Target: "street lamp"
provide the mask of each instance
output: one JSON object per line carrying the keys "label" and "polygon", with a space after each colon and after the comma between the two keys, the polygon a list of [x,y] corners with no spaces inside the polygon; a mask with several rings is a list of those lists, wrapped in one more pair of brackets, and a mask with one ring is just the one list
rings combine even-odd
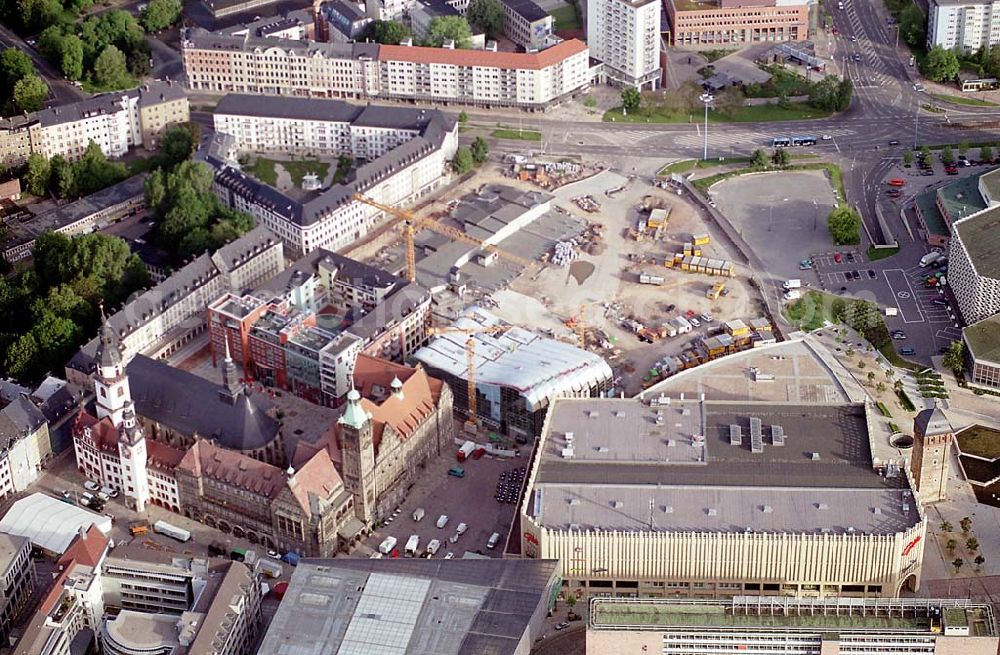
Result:
{"label": "street lamp", "polygon": [[707,160],[708,140],[708,112],[710,104],[713,102],[714,98],[710,93],[705,93],[699,96],[699,101],[705,104],[704,122],[705,126],[704,131],[704,137],[703,160]]}

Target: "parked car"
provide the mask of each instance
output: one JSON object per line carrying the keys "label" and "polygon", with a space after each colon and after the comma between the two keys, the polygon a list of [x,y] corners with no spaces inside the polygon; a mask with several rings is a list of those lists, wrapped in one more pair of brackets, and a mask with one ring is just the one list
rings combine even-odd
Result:
{"label": "parked car", "polygon": [[877,279],[877,274],[875,270],[871,269],[870,268],[867,272],[870,279]]}
{"label": "parked car", "polygon": [[899,354],[906,356],[912,356],[916,354],[915,349],[908,347],[904,347],[899,350]]}
{"label": "parked car", "polygon": [[889,146],[896,146],[900,145],[900,142],[897,140],[889,140],[888,143]]}
{"label": "parked car", "polygon": [[693,317],[687,319],[694,328],[700,327],[701,323],[697,318]]}
{"label": "parked car", "polygon": [[453,466],[448,470],[448,475],[453,477],[462,478],[465,476],[465,472],[464,468],[457,466]]}
{"label": "parked car", "polygon": [[939,306],[946,307],[950,306],[949,305],[949,304],[946,300],[938,298],[932,300],[932,304]]}
{"label": "parked car", "polygon": [[86,480],[83,484],[84,488],[88,491],[92,492],[96,492],[100,490],[100,485],[95,482],[90,480]]}
{"label": "parked car", "polygon": [[555,625],[555,630],[560,631],[568,627],[570,623],[566,622],[560,622]]}

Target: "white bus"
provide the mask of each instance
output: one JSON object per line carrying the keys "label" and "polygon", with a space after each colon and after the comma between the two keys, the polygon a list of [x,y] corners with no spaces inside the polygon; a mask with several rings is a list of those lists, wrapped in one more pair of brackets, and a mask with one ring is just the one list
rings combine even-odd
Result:
{"label": "white bus", "polygon": [[153,526],[154,531],[182,542],[187,542],[191,537],[191,533],[188,531],[163,521],[156,521]]}

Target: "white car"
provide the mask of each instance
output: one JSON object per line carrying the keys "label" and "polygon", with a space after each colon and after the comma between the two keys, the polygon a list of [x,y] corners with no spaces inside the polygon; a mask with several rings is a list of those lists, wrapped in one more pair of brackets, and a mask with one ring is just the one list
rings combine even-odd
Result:
{"label": "white car", "polygon": [[99,491],[101,487],[98,483],[88,480],[83,483],[84,488],[88,491],[95,492]]}
{"label": "white car", "polygon": [[828,134],[825,134],[821,136],[821,140],[825,141],[829,141],[832,140],[832,136]]}
{"label": "white car", "polygon": [[454,559],[455,556],[453,552],[448,552],[443,559],[450,560],[450,559]]}
{"label": "white car", "polygon": [[701,323],[697,318],[693,317],[690,318],[686,320],[695,328],[700,327]]}
{"label": "white car", "polygon": [[460,535],[464,534],[467,530],[467,525],[464,523],[460,522],[457,527],[455,532],[459,535]]}
{"label": "white car", "polygon": [[437,528],[441,529],[445,527],[449,521],[449,517],[443,514],[439,516],[439,517],[436,523]]}
{"label": "white car", "polygon": [[711,314],[705,313],[701,313],[700,317],[704,322],[708,323],[713,322],[714,318]]}

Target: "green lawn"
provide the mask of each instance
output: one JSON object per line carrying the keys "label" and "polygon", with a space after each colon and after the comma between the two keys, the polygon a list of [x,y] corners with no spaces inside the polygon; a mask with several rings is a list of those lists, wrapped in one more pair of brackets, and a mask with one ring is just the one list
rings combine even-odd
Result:
{"label": "green lawn", "polygon": [[321,182],[326,178],[330,164],[328,163],[319,161],[317,158],[310,160],[306,160],[284,161],[278,162],[290,175],[295,186],[300,188],[303,177],[307,174],[312,173],[317,174]]}
{"label": "green lawn", "polygon": [[522,130],[506,128],[496,129],[491,132],[491,136],[498,138],[531,141],[541,141],[542,136],[540,132],[529,130]]}
{"label": "green lawn", "polygon": [[790,321],[801,329],[807,331],[811,331],[821,328],[828,322],[835,323],[832,311],[833,303],[839,297],[815,291],[810,291],[800,298],[787,305],[785,312]]}
{"label": "green lawn", "polygon": [[139,82],[135,77],[130,77],[125,84],[120,86],[107,86],[99,85],[88,80],[81,81],[82,89],[83,90],[88,93],[95,94],[134,88],[138,86]]}
{"label": "green lawn", "polygon": [[971,97],[955,96],[943,94],[930,94],[936,99],[957,104],[975,106],[997,106],[997,104],[995,103]]}
{"label": "green lawn", "polygon": [[[771,122],[816,119],[828,117],[833,112],[817,109],[805,103],[794,103],[786,108],[770,105],[743,106],[734,115],[724,116],[716,111],[709,112],[709,123]],[[642,110],[623,116],[621,106],[605,113],[603,119],[606,122],[655,123],[677,123],[702,122],[704,114],[699,110],[677,114],[646,113]]]}
{"label": "green lawn", "polygon": [[1000,457],[1000,431],[978,425],[975,425],[964,430],[956,437],[961,451],[966,454],[992,459]]}
{"label": "green lawn", "polygon": [[677,161],[667,165],[658,172],[658,176],[665,176],[674,173],[682,174],[690,171],[696,168],[701,169],[710,168],[726,164],[745,163],[751,161],[751,157],[740,157],[724,158],[722,162],[717,159],[701,160],[690,159]]}
{"label": "green lawn", "polygon": [[581,28],[581,23],[576,9],[571,5],[566,5],[550,12],[554,22],[554,30],[575,30]]}
{"label": "green lawn", "polygon": [[330,164],[313,159],[307,160],[281,161],[272,160],[264,157],[258,157],[252,165],[244,168],[244,171],[271,187],[277,186],[277,173],[275,165],[280,164],[290,175],[295,186],[300,187],[304,175],[308,173],[314,173],[318,175],[321,181],[326,177]]}
{"label": "green lawn", "polygon": [[870,247],[867,252],[868,259],[871,261],[876,261],[890,257],[898,253],[900,248],[880,248]]}
{"label": "green lawn", "polygon": [[243,167],[243,171],[264,183],[273,187],[277,185],[277,174],[274,167],[275,161],[262,157],[258,157],[252,165]]}

